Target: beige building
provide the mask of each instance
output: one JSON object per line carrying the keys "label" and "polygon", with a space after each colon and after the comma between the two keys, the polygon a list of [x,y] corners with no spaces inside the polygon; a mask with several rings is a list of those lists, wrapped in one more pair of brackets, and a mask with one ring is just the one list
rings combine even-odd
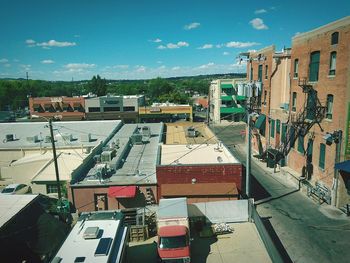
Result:
{"label": "beige building", "polygon": [[243,95],[239,95],[238,90],[238,85],[242,85],[246,82],[246,78],[238,78],[236,79],[221,79],[213,80],[210,85],[209,90],[208,110],[209,112],[209,123],[218,124],[224,119],[230,121],[239,121],[243,118],[245,111],[244,105],[247,97]]}

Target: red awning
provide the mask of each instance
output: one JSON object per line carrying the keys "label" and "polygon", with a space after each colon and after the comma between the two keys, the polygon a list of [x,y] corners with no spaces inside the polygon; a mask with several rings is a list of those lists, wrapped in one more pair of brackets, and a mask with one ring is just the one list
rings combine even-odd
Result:
{"label": "red awning", "polygon": [[135,197],[136,193],[136,186],[110,186],[108,190],[108,196],[118,198],[131,198]]}

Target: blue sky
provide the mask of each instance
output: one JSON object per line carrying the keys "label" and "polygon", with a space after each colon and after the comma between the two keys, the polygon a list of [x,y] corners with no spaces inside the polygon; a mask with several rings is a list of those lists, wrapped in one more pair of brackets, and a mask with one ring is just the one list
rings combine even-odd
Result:
{"label": "blue sky", "polygon": [[274,43],[277,49],[290,46],[292,37],[298,32],[305,32],[341,18],[350,15],[350,4],[348,0],[272,1],[244,1],[222,0],[210,1],[178,0],[174,1],[160,0],[69,0],[52,1],[34,0],[30,1],[0,0],[1,7],[0,24],[1,33],[0,42],[0,78],[15,77],[24,77],[27,71],[31,79],[60,80],[73,80],[90,79],[95,73],[109,79],[135,79],[219,73],[236,72],[246,72],[245,64],[238,64],[236,58],[238,53],[249,50],[257,50]]}

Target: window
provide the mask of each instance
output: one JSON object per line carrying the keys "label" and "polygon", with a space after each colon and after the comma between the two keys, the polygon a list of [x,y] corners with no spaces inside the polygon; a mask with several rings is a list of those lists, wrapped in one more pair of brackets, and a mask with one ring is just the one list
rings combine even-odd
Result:
{"label": "window", "polygon": [[120,107],[104,107],[104,112],[115,112],[120,111]]}
{"label": "window", "polygon": [[88,111],[91,112],[100,112],[100,108],[98,107],[88,107]]}
{"label": "window", "polygon": [[285,143],[286,139],[287,128],[287,124],[286,123],[282,123],[282,127],[281,140],[282,143]]}
{"label": "window", "polygon": [[298,152],[302,153],[303,155],[305,150],[304,147],[304,136],[299,135],[298,138],[298,149],[297,147]]}
{"label": "window", "polygon": [[273,139],[275,136],[275,120],[271,119],[270,130],[271,128],[270,135]]}
{"label": "window", "polygon": [[309,74],[309,81],[315,82],[318,81],[319,71],[320,56],[320,52],[318,51],[314,51],[316,52],[312,52],[310,56]]}
{"label": "window", "polygon": [[293,92],[292,97],[292,111],[294,111],[295,113],[296,109],[297,95],[297,93],[295,92]]}
{"label": "window", "polygon": [[46,186],[47,190],[47,194],[53,193],[57,193],[58,191],[57,185],[55,184],[47,184]]}
{"label": "window", "polygon": [[316,118],[317,108],[317,91],[313,90],[311,90],[308,92],[307,99],[306,110],[307,110],[306,114],[306,118],[309,120],[313,120]]}
{"label": "window", "polygon": [[262,73],[263,65],[259,65],[258,68],[258,81],[262,81]]}
{"label": "window", "polygon": [[329,75],[333,75],[331,76],[335,75],[336,71],[336,58],[337,52],[333,51],[335,52],[331,52],[330,55],[330,62],[329,71]]}
{"label": "window", "polygon": [[124,112],[129,111],[135,111],[135,107],[133,106],[129,106],[127,107],[123,107],[123,110]]}
{"label": "window", "polygon": [[265,65],[265,79],[268,79],[268,65]]}
{"label": "window", "polygon": [[295,145],[295,128],[292,126],[290,129],[290,145],[293,149]]}
{"label": "window", "polygon": [[263,105],[266,105],[267,93],[266,89],[264,92],[264,98]]}
{"label": "window", "polygon": [[322,169],[326,168],[325,167],[325,159],[326,145],[322,143],[320,143],[320,148],[319,163],[319,167]]}
{"label": "window", "polygon": [[253,79],[253,66],[251,61],[250,66],[251,66],[250,75],[250,81],[254,80]]}
{"label": "window", "polygon": [[329,94],[327,96],[327,109],[326,118],[328,119],[332,119],[333,105],[333,95]]}
{"label": "window", "polygon": [[338,44],[339,32],[334,32],[331,36],[331,45],[333,45]]}
{"label": "window", "polygon": [[277,119],[276,122],[276,133],[279,134],[280,134],[280,127],[281,123],[280,120]]}
{"label": "window", "polygon": [[296,59],[294,61],[294,78],[298,78],[298,71],[299,65],[299,61],[300,60]]}

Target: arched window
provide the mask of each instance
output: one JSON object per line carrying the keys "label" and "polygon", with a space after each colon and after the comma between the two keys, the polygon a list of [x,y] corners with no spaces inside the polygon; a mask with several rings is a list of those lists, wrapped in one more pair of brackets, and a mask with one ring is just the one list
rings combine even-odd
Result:
{"label": "arched window", "polygon": [[334,32],[333,34],[332,32],[331,39],[331,45],[333,45],[338,44],[339,32]]}
{"label": "arched window", "polygon": [[319,71],[320,55],[320,51],[314,51],[316,52],[312,52],[310,56],[309,74],[309,81],[314,81],[312,82],[318,81]]}
{"label": "arched window", "polygon": [[335,52],[331,52],[330,55],[330,60],[329,75],[335,75],[336,71],[336,58],[337,52],[333,51]]}

